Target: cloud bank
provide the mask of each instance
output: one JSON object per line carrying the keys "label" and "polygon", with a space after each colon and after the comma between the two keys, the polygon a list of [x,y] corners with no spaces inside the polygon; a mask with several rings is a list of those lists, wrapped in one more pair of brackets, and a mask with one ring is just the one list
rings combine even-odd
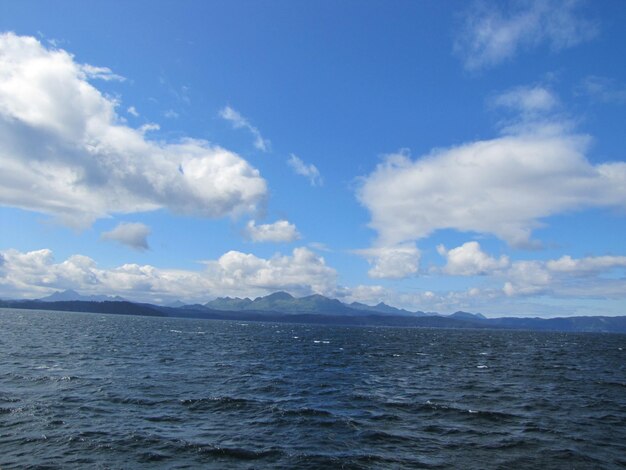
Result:
{"label": "cloud bank", "polygon": [[142,129],[130,128],[116,113],[117,103],[100,92],[90,83],[90,79],[119,80],[109,69],[76,63],[72,55],[62,49],[48,49],[33,37],[23,37],[9,33],[0,35],[0,167],[0,204],[50,214],[67,224],[78,227],[88,226],[96,219],[113,214],[166,209],[174,213],[206,217],[236,216],[245,213],[254,213],[265,201],[267,194],[266,182],[250,164],[234,153],[201,140],[187,139],[172,143],[147,140]]}
{"label": "cloud bank", "polygon": [[203,261],[205,268],[198,271],[163,269],[149,265],[127,264],[109,269],[100,268],[94,259],[81,255],[74,255],[61,262],[56,262],[51,250],[45,249],[28,252],[9,250],[0,252],[0,298],[33,297],[48,294],[55,290],[74,289],[86,294],[116,294],[128,299],[157,302],[169,299],[183,298],[189,301],[206,302],[210,297],[227,295],[236,296],[263,295],[280,290],[286,290],[295,295],[306,295],[316,293],[331,295],[336,291],[337,272],[326,264],[324,259],[306,248],[295,248],[290,255],[278,254],[268,259],[237,251],[229,251],[216,260]]}

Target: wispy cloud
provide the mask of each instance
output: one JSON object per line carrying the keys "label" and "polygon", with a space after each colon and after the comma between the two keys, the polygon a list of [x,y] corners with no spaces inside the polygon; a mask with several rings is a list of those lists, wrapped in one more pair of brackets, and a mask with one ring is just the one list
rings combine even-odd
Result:
{"label": "wispy cloud", "polygon": [[122,222],[110,231],[102,233],[101,238],[104,240],[109,240],[116,241],[120,243],[136,250],[149,250],[147,239],[151,232],[150,228],[146,225],[141,223],[130,223]]}
{"label": "wispy cloud", "polygon": [[490,103],[495,106],[509,109],[515,112],[526,114],[544,113],[553,110],[560,102],[553,92],[544,86],[537,85],[535,86],[521,86],[513,88],[495,96]]}
{"label": "wispy cloud", "polygon": [[313,164],[307,164],[297,156],[292,153],[286,163],[291,167],[296,174],[301,175],[309,179],[310,184],[313,186],[323,186],[323,181],[319,171]]}
{"label": "wispy cloud", "polygon": [[80,69],[85,75],[89,79],[100,79],[106,81],[123,81],[127,80],[123,76],[113,73],[111,69],[107,67],[99,67],[87,64],[80,65]]}
{"label": "wispy cloud", "polygon": [[615,104],[626,104],[626,85],[617,83],[615,80],[604,77],[596,76],[588,76],[583,80],[579,90],[581,90],[593,99],[604,103]]}
{"label": "wispy cloud", "polygon": [[598,34],[598,24],[589,18],[581,8],[583,2],[574,0],[533,0],[523,2],[519,1],[505,2],[475,2],[464,15],[462,27],[455,43],[455,51],[463,60],[467,70],[476,70],[494,66],[513,57],[520,52],[546,44],[555,51],[571,47],[591,39]]}
{"label": "wispy cloud", "polygon": [[254,136],[254,146],[259,150],[266,152],[270,151],[271,147],[271,144],[269,140],[264,138],[259,130],[249,122],[249,121],[233,108],[229,106],[226,106],[219,111],[220,117],[230,122],[235,129],[246,129]]}

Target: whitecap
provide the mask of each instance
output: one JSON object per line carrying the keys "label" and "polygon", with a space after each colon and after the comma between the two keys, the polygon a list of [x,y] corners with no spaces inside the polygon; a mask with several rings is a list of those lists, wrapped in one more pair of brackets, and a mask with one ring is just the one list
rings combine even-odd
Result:
{"label": "whitecap", "polygon": [[477,365],[476,367],[480,369],[486,369],[489,367],[486,365]]}
{"label": "whitecap", "polygon": [[182,333],[182,331],[180,330],[171,329],[170,332],[178,333]]}

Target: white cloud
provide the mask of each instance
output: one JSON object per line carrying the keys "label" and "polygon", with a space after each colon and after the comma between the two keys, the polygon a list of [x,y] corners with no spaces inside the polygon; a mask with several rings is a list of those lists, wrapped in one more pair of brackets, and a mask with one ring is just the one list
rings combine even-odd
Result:
{"label": "white cloud", "polygon": [[134,129],[123,124],[115,109],[117,103],[107,98],[87,81],[91,76],[105,74],[106,70],[77,64],[69,53],[62,50],[48,50],[33,37],[22,37],[9,33],[0,35],[0,167],[0,204],[51,214],[68,224],[81,227],[87,226],[96,219],[115,213],[128,213],[166,208],[175,213],[211,217],[234,216],[255,211],[264,203],[267,193],[266,183],[257,171],[238,155],[204,141],[189,139],[174,143],[148,141],[143,134],[147,129]]}
{"label": "white cloud", "polygon": [[470,241],[454,249],[448,250],[441,244],[436,248],[440,255],[446,258],[447,262],[442,271],[448,275],[468,276],[493,274],[493,272],[507,268],[510,263],[508,257],[502,256],[498,259],[492,257],[482,251],[479,243],[475,241]]}
{"label": "white cloud", "polygon": [[236,251],[230,251],[216,260],[204,261],[205,269],[197,271],[162,269],[148,265],[126,264],[110,269],[100,268],[94,260],[85,256],[75,255],[60,263],[55,261],[51,250],[47,249],[23,253],[15,250],[4,251],[0,254],[5,261],[0,268],[0,298],[34,297],[42,296],[55,290],[73,288],[84,294],[118,295],[132,300],[153,301],[182,298],[188,301],[203,302],[214,296],[248,296],[263,295],[280,290],[288,291],[295,295],[305,295],[316,293],[331,295],[336,289],[337,272],[326,265],[324,259],[306,248],[295,248],[291,255],[276,255],[268,259]]}
{"label": "white cloud", "polygon": [[132,115],[132,116],[137,117],[140,115],[134,106],[131,106],[127,108],[127,112]]}
{"label": "white cloud", "polygon": [[540,112],[545,112],[550,111],[556,107],[559,102],[556,96],[549,90],[542,86],[521,86],[509,90],[496,96],[493,100],[493,104],[500,107],[504,107],[519,112],[529,114]]}
{"label": "white cloud", "polygon": [[246,224],[245,234],[249,239],[255,242],[279,242],[290,243],[302,237],[297,230],[295,225],[290,223],[286,220],[279,220],[272,224],[264,224],[256,225],[256,221],[252,220]]}
{"label": "white cloud", "polygon": [[99,67],[87,64],[83,64],[79,66],[84,75],[89,79],[100,79],[106,81],[125,81],[125,77],[119,75],[112,72],[110,68],[106,67]]}
{"label": "white cloud", "polygon": [[368,275],[373,278],[401,278],[417,274],[419,269],[421,253],[415,246],[408,244],[384,247],[377,247],[354,251],[354,253],[364,256],[373,267],[368,271]]}
{"label": "white cloud", "polygon": [[578,297],[591,296],[622,297],[626,296],[626,279],[606,277],[606,275],[616,270],[626,268],[626,256],[608,256],[588,257],[576,259],[569,256],[564,256],[556,260],[540,261],[538,260],[514,262],[506,274],[506,281],[503,290],[507,296],[519,296],[543,294]]}
{"label": "white cloud", "polygon": [[251,125],[249,121],[238,112],[230,106],[225,106],[219,113],[220,117],[230,122],[235,129],[243,128],[248,130],[253,136],[255,138],[254,145],[258,150],[265,152],[269,151],[271,147],[271,142],[263,137],[259,130],[255,126]]}
{"label": "white cloud", "polygon": [[300,158],[293,154],[291,154],[289,159],[287,160],[287,164],[291,167],[296,174],[301,175],[309,179],[311,186],[322,186],[323,182],[319,170],[312,164],[305,164]]}
{"label": "white cloud", "polygon": [[611,162],[594,165],[585,158],[588,137],[558,132],[554,133],[537,128],[518,135],[511,135],[435,151],[414,161],[406,154],[389,155],[364,181],[357,194],[360,201],[371,213],[370,226],[378,232],[380,245],[389,246],[426,237],[439,229],[445,229],[492,234],[514,245],[528,245],[533,228],[539,227],[541,219],[552,215],[587,208],[601,208],[622,207],[626,204],[626,162]]}
{"label": "white cloud", "polygon": [[464,23],[455,43],[455,51],[464,61],[465,67],[470,71],[494,66],[513,57],[521,51],[530,49],[546,44],[554,51],[565,49],[589,40],[597,35],[599,26],[579,9],[581,2],[575,0],[533,0],[522,2],[475,2],[472,8],[465,14]]}
{"label": "white cloud", "polygon": [[556,260],[547,261],[546,265],[547,269],[553,272],[566,273],[573,275],[585,275],[604,271],[619,267],[626,268],[626,256],[610,256],[588,257],[578,259],[574,259],[570,256],[564,256]]}
{"label": "white cloud", "polygon": [[113,230],[102,233],[101,238],[105,240],[113,240],[138,250],[145,250],[149,249],[147,238],[151,232],[150,228],[144,224],[140,223],[132,223],[122,222],[116,226]]}

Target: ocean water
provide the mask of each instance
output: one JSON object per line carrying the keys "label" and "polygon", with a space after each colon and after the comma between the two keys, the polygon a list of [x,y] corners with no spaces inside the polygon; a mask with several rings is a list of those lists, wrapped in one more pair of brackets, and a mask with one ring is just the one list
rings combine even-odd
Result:
{"label": "ocean water", "polygon": [[626,335],[457,330],[337,327],[138,317],[72,313],[0,310],[0,469],[15,468],[347,468],[506,468],[626,468]]}

